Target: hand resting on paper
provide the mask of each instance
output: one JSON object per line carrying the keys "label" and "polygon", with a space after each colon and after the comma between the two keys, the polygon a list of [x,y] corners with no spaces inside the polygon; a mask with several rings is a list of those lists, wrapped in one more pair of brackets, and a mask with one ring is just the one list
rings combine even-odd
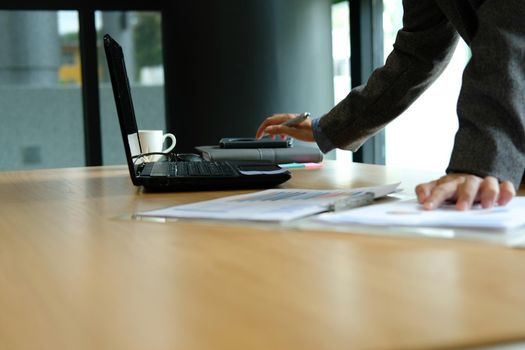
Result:
{"label": "hand resting on paper", "polygon": [[451,173],[433,181],[427,183],[419,184],[415,189],[419,203],[421,203],[424,209],[429,210],[437,208],[446,201],[455,201],[457,210],[469,210],[475,202],[479,202],[483,208],[492,208],[495,204],[503,206],[507,204],[516,194],[514,186],[511,182],[507,181],[500,182],[494,177],[490,176],[483,178],[471,174],[459,173]]}

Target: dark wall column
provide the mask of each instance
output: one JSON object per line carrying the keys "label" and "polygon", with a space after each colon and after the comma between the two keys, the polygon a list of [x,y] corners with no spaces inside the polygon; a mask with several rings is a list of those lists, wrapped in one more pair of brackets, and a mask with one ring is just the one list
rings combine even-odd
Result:
{"label": "dark wall column", "polygon": [[166,67],[166,89],[167,129],[176,134],[178,152],[192,151],[195,145],[216,144],[221,137],[232,136],[253,136],[260,122],[267,116],[279,112],[298,112],[309,111],[315,115],[325,114],[333,105],[332,58],[331,49],[330,0],[227,0],[202,2],[178,1],[165,10],[163,18],[164,43]]}

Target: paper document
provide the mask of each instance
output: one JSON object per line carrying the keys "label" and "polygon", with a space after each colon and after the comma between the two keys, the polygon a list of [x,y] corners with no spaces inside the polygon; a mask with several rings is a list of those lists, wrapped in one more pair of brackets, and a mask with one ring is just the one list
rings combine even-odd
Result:
{"label": "paper document", "polygon": [[354,224],[379,225],[446,227],[463,228],[477,228],[504,231],[525,225],[525,197],[517,197],[505,206],[497,206],[490,209],[483,209],[478,205],[468,211],[457,211],[453,205],[447,205],[432,211],[423,210],[416,200],[402,201],[368,206],[335,213],[325,213],[317,216],[316,220],[334,224]]}
{"label": "paper document", "polygon": [[278,222],[291,220],[326,211],[338,200],[371,192],[374,194],[374,198],[382,197],[395,191],[400,183],[396,183],[390,185],[343,190],[282,189],[273,189],[247,194],[225,197],[217,199],[176,206],[152,211],[137,213],[136,216],[175,218],[190,218],[234,220],[270,221]]}

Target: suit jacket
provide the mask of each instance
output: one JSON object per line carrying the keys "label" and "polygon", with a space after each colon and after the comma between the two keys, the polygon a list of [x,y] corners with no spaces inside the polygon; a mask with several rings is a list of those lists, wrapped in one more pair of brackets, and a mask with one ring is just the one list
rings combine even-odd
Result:
{"label": "suit jacket", "polygon": [[465,69],[457,107],[459,126],[447,172],[464,172],[483,176],[494,176],[501,180],[509,180],[518,186],[525,169],[525,27],[522,22],[525,17],[525,0],[404,0],[403,28],[398,32],[393,51],[388,57],[384,66],[374,71],[366,85],[354,88],[346,98],[320,119],[319,126],[323,133],[336,146],[343,149],[356,150],[371,136],[404,111],[441,73],[449,62],[460,35],[471,48],[472,56]]}

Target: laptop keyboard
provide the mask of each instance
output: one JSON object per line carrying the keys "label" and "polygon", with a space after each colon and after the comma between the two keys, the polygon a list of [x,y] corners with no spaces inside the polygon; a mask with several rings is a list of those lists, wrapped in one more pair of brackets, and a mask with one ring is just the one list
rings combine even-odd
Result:
{"label": "laptop keyboard", "polygon": [[237,171],[227,162],[202,161],[196,162],[161,162],[147,163],[144,167],[142,173],[154,177],[185,177],[200,176],[211,177],[218,176],[222,177],[227,176],[237,176]]}

